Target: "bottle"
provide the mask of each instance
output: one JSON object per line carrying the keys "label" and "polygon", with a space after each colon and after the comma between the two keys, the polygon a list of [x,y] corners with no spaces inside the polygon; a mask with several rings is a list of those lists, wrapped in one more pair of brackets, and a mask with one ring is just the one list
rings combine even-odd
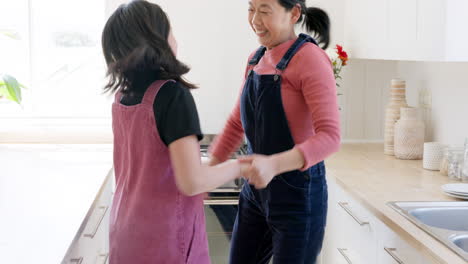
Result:
{"label": "bottle", "polygon": [[465,140],[464,147],[463,163],[461,173],[461,180],[464,182],[468,182],[468,136]]}
{"label": "bottle", "polygon": [[451,147],[450,149],[449,147],[448,160],[448,176],[450,180],[460,181],[461,168],[463,160],[464,151],[464,147]]}
{"label": "bottle", "polygon": [[440,164],[440,168],[439,169],[441,174],[445,176],[448,176],[448,147],[445,147],[443,151],[443,157]]}

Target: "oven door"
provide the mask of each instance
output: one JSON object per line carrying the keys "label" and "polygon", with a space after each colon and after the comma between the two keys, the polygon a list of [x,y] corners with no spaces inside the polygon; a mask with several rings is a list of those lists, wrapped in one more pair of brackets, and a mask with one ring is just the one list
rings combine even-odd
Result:
{"label": "oven door", "polygon": [[211,263],[216,264],[228,263],[230,248],[230,244],[234,223],[237,215],[239,194],[238,192],[210,192],[204,201],[205,206],[206,226],[210,252]]}

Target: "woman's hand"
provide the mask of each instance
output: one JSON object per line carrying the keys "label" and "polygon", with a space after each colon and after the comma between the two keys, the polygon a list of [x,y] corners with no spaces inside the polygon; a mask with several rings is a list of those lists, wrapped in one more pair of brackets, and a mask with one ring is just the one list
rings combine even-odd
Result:
{"label": "woman's hand", "polygon": [[277,174],[277,168],[276,164],[270,156],[255,154],[239,158],[238,161],[242,164],[247,165],[251,165],[246,167],[244,166],[242,170],[242,176],[248,180],[249,184],[254,185],[256,189],[261,189],[266,187]]}
{"label": "woman's hand", "polygon": [[254,185],[258,189],[265,188],[275,176],[286,172],[299,169],[303,167],[305,162],[303,155],[296,147],[290,150],[269,156],[257,154],[242,157],[237,160],[242,164],[251,164],[248,167],[241,169],[242,176],[248,180],[250,184]]}
{"label": "woman's hand", "polygon": [[222,162],[219,159],[214,156],[210,155],[210,160],[209,158],[208,165],[210,166],[214,166],[219,164]]}

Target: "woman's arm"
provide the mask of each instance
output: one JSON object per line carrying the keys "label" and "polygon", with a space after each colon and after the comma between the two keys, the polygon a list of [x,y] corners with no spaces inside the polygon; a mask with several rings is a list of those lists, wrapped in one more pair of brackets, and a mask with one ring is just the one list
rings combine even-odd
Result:
{"label": "woman's arm", "polygon": [[311,44],[306,46],[298,59],[297,64],[309,70],[299,72],[300,85],[305,102],[307,105],[315,132],[315,135],[311,136],[303,142],[296,145],[295,148],[302,153],[305,161],[304,166],[299,169],[304,170],[318,163],[339,150],[341,138],[340,130],[339,107],[337,101],[336,81],[335,80],[330,60],[324,51],[315,45]]}
{"label": "woman's arm", "polygon": [[169,150],[173,169],[177,185],[180,191],[186,195],[191,196],[209,191],[218,187],[229,181],[240,177],[241,171],[241,167],[246,165],[241,164],[236,161],[230,161],[214,166],[202,165],[200,157],[200,151],[198,141],[195,135],[184,137],[172,142],[169,146]]}
{"label": "woman's arm", "polygon": [[265,187],[271,180],[275,176],[282,173],[298,169],[305,170],[323,160],[339,149],[340,141],[339,112],[337,102],[335,81],[330,60],[322,50],[311,44],[302,49],[294,66],[290,65],[289,67],[299,66],[305,70],[297,70],[298,77],[296,84],[301,90],[310,113],[310,119],[316,133],[300,143],[290,150],[269,156],[259,155],[255,155],[240,160],[246,163],[251,162],[252,166],[242,175],[250,180],[248,182],[259,188]]}

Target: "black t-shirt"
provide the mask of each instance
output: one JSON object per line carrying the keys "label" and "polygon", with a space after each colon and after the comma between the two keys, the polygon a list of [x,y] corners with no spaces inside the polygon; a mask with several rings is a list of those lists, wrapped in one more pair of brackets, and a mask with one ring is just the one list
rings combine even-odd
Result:
{"label": "black t-shirt", "polygon": [[[168,147],[173,142],[181,138],[192,135],[196,135],[200,141],[204,136],[201,131],[197,109],[192,95],[188,88],[177,82],[166,82],[161,88],[154,101],[153,108],[155,116],[157,129],[161,139]],[[140,73],[133,85],[135,93],[127,94],[122,97],[120,102],[124,105],[135,105],[141,103],[144,92],[157,78],[158,74],[147,72],[145,73]]]}

